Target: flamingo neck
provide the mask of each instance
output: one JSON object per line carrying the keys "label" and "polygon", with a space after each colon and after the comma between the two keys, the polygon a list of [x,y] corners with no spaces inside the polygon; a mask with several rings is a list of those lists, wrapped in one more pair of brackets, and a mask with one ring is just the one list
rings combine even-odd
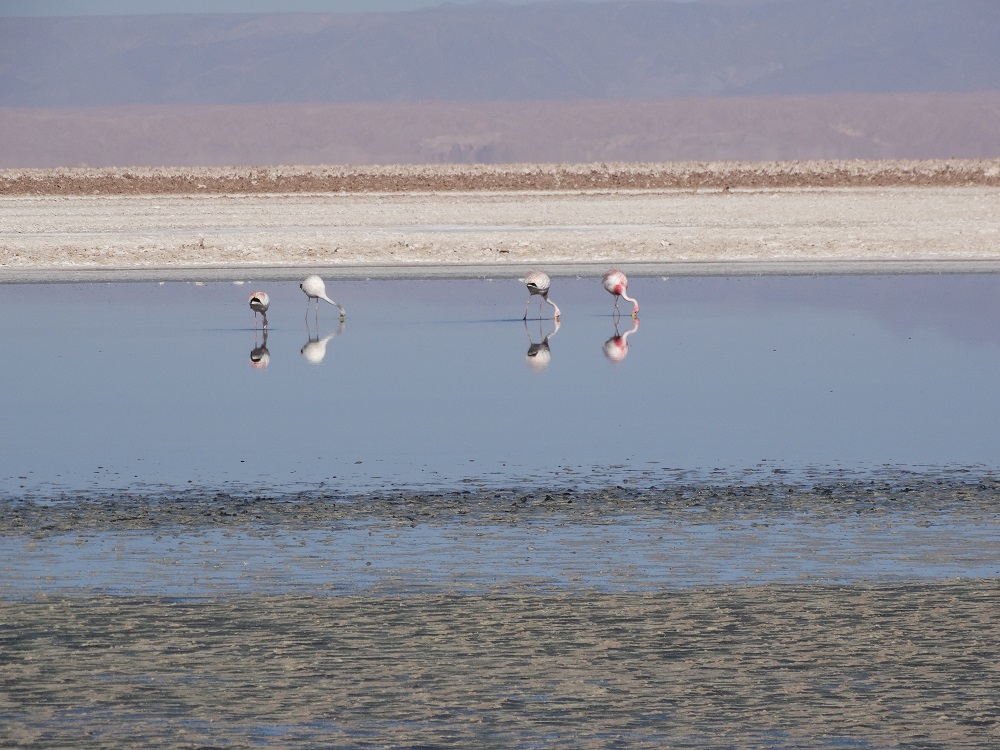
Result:
{"label": "flamingo neck", "polygon": [[560,316],[560,311],[557,305],[550,299],[545,294],[544,298],[547,303],[551,305],[554,309],[554,317],[557,318]]}
{"label": "flamingo neck", "polygon": [[343,307],[338,303],[324,294],[321,298],[333,305],[337,307],[340,313],[341,319],[343,321],[345,315],[345,311]]}
{"label": "flamingo neck", "polygon": [[633,311],[633,315],[639,312],[639,303],[634,299],[628,296],[626,291],[624,289],[621,294],[623,299],[632,303],[634,307]]}

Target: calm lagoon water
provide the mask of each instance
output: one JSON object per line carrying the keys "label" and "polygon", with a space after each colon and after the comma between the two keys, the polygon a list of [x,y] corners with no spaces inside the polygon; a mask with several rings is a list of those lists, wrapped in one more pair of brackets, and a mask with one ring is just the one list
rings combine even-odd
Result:
{"label": "calm lagoon water", "polygon": [[[297,282],[27,284],[0,286],[0,334],[3,344],[0,397],[0,493],[9,497],[130,488],[247,487],[280,492],[322,486],[333,492],[362,492],[385,487],[446,488],[472,483],[496,486],[607,486],[687,473],[800,471],[812,468],[863,471],[888,464],[905,467],[998,466],[1000,414],[1000,276],[993,275],[633,278],[631,288],[642,304],[640,322],[612,317],[612,301],[595,278],[553,278],[552,296],[563,312],[558,328],[534,298],[524,324],[525,288],[514,279],[330,281],[327,291],[348,310],[343,327],[331,305],[309,314]],[[258,287],[272,296],[265,354],[246,298]]]}
{"label": "calm lagoon water", "polygon": [[[22,735],[64,745],[168,735],[165,744],[288,746],[296,738],[339,738],[351,746],[448,743],[461,736],[498,746],[579,745],[685,746],[862,747],[926,740],[929,710],[941,735],[972,747],[996,744],[987,718],[996,692],[988,674],[992,580],[1000,573],[1000,537],[994,497],[1000,415],[1000,276],[697,277],[632,279],[642,323],[611,317],[611,300],[595,278],[554,278],[553,292],[564,319],[521,321],[527,291],[514,280],[331,282],[329,292],[348,309],[344,327],[330,305],[309,314],[296,282],[0,285],[0,509],[0,603],[8,602],[11,702],[3,718]],[[246,299],[258,287],[272,296],[266,357]],[[889,492],[877,481],[827,478],[902,476]],[[695,592],[661,607],[655,597],[683,589]],[[671,481],[705,495],[676,500]],[[907,473],[930,476],[911,492]],[[850,591],[857,582],[888,588]]]}

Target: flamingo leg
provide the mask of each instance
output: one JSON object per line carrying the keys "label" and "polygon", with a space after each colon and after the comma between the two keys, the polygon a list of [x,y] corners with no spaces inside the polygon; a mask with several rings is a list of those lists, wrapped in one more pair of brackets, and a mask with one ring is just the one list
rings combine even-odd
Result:
{"label": "flamingo leg", "polygon": [[529,306],[530,306],[531,297],[529,294],[529,297],[526,303],[524,315],[523,320],[527,320],[527,314]]}

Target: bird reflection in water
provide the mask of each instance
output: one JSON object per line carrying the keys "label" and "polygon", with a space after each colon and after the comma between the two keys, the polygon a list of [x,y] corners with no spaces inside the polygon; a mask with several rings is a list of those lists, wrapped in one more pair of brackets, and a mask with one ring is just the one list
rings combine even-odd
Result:
{"label": "bird reflection in water", "polygon": [[311,330],[309,332],[309,339],[300,351],[303,357],[311,364],[318,364],[322,362],[326,355],[327,346],[328,342],[343,332],[345,328],[345,324],[342,318],[336,331],[331,332],[320,339],[317,327],[315,338]]}
{"label": "bird reflection in water", "polygon": [[[557,317],[554,321],[554,327],[552,331],[543,337],[540,343],[534,343],[528,328],[527,322],[525,322],[525,330],[529,340],[530,345],[526,355],[526,362],[533,370],[541,370],[547,367],[551,361],[551,353],[549,343],[550,339],[558,332],[561,324]],[[540,319],[539,324],[539,335],[542,336],[542,323]]]}
{"label": "bird reflection in water", "polygon": [[262,339],[258,346],[256,327],[254,337],[254,347],[250,353],[250,364],[252,368],[258,369],[262,369],[267,367],[270,361],[270,355],[267,346],[268,329],[264,326],[263,330]]}
{"label": "bird reflection in water", "polygon": [[615,333],[603,344],[603,352],[607,359],[613,362],[620,362],[624,360],[628,353],[628,337],[633,334],[638,330],[640,324],[638,318],[633,318],[633,326],[631,330],[627,331],[623,334],[619,334],[618,323],[617,317],[614,324],[615,326]]}

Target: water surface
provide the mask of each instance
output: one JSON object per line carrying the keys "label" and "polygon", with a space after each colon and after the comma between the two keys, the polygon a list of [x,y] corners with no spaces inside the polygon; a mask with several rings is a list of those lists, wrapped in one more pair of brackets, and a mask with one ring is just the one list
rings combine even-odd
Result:
{"label": "water surface", "polygon": [[[343,328],[329,305],[309,315],[296,282],[0,285],[0,560],[2,686],[11,697],[0,720],[22,744],[209,745],[479,746],[786,747],[995,746],[996,578],[1000,569],[997,462],[1000,276],[635,277],[642,322],[611,316],[611,301],[594,278],[554,278],[562,320],[521,320],[527,293],[515,280],[335,282],[329,292],[348,309]],[[266,349],[246,302],[252,288],[266,288],[272,299]]]}
{"label": "water surface", "polygon": [[[797,471],[816,466],[860,471],[887,464],[911,467],[997,466],[1000,404],[994,393],[1000,369],[1000,277],[992,275],[633,278],[631,289],[641,302],[640,322],[612,317],[612,298],[591,278],[554,278],[552,295],[564,312],[558,327],[532,299],[527,324],[521,321],[527,294],[515,280],[371,281],[330,283],[330,293],[349,311],[343,327],[329,305],[306,317],[306,300],[294,282],[35,284],[5,286],[0,301],[0,333],[4,343],[0,491],[8,496],[140,487],[241,486],[282,491],[323,486],[334,492],[360,492],[392,485],[438,489],[470,481],[492,485],[611,485],[686,472]],[[272,299],[265,353],[246,298],[252,289],[265,288]]]}

